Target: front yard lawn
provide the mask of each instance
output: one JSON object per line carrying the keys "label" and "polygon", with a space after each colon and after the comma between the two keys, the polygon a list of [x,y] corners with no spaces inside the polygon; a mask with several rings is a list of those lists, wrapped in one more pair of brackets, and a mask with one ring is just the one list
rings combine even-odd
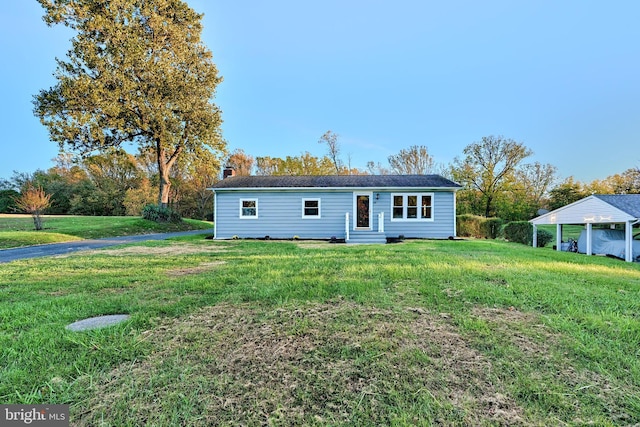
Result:
{"label": "front yard lawn", "polygon": [[[640,266],[602,257],[591,257],[495,241],[411,241],[400,244],[347,246],[316,242],[210,241],[194,237],[0,265],[0,400],[4,403],[70,403],[73,425],[538,425],[632,425],[640,422]],[[128,313],[132,319],[116,327],[79,333],[67,331],[65,326],[84,317]]]}

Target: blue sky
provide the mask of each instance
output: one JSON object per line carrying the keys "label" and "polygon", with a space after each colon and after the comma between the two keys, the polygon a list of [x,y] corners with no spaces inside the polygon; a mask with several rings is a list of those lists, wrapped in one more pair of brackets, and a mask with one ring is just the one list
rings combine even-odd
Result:
{"label": "blue sky", "polygon": [[[327,129],[339,134],[344,158],[350,155],[352,167],[364,168],[369,160],[386,164],[388,156],[412,145],[426,145],[437,162],[446,164],[462,154],[463,147],[488,135],[503,135],[525,144],[535,152],[529,160],[556,165],[561,176],[590,182],[640,165],[640,1],[502,1],[326,0],[315,2],[286,0],[258,1],[187,0],[188,5],[205,14],[203,36],[224,79],[214,100],[223,111],[223,132],[230,149],[240,148],[255,156],[288,156],[308,151],[317,156],[325,155],[326,148],[316,142]],[[42,11],[36,0],[7,1],[0,16],[0,66],[2,150],[0,157],[0,177],[9,178],[13,170],[29,172],[50,167],[59,147],[48,140],[47,131],[32,114],[32,95],[54,84],[55,57],[64,58],[72,33],[62,27],[48,28],[41,19]]]}

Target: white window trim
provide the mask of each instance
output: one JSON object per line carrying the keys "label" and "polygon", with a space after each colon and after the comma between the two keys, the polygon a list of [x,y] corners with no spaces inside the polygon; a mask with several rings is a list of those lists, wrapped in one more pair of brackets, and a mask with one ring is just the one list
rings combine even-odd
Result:
{"label": "white window trim", "polygon": [[[404,192],[402,193],[391,193],[390,210],[390,221],[395,222],[434,222],[434,210],[435,200],[434,193],[420,193]],[[408,205],[407,201],[409,196],[416,196],[418,200],[418,204],[417,208],[419,214],[421,211],[421,201],[423,196],[431,196],[431,218],[407,218],[407,211]],[[394,218],[394,196],[403,196],[403,218]]]}
{"label": "white window trim", "polygon": [[[319,198],[303,198],[301,204],[302,208],[302,212],[301,213],[302,219],[321,219],[321,199]],[[308,201],[317,201],[318,203],[318,215],[306,215],[305,212],[305,203]]]}
{"label": "white window trim", "polygon": [[[239,218],[242,219],[258,219],[259,213],[258,203],[258,199],[256,198],[242,198],[244,199],[239,199]],[[249,201],[255,202],[255,206],[256,214],[255,216],[243,215],[243,202],[246,202]]]}

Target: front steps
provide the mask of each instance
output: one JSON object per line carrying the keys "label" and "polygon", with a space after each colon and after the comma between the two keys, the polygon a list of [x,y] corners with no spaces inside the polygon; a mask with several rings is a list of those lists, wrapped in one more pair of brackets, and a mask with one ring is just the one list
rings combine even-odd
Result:
{"label": "front steps", "polygon": [[347,244],[385,244],[387,241],[385,233],[374,231],[368,231],[356,230],[350,232],[349,240],[346,241]]}

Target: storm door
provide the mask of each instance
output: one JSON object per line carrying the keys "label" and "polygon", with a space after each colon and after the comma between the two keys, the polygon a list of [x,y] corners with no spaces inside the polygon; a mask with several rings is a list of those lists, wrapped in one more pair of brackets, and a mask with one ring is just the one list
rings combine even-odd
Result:
{"label": "storm door", "polygon": [[354,213],[355,219],[354,224],[357,229],[371,229],[371,193],[354,193]]}

